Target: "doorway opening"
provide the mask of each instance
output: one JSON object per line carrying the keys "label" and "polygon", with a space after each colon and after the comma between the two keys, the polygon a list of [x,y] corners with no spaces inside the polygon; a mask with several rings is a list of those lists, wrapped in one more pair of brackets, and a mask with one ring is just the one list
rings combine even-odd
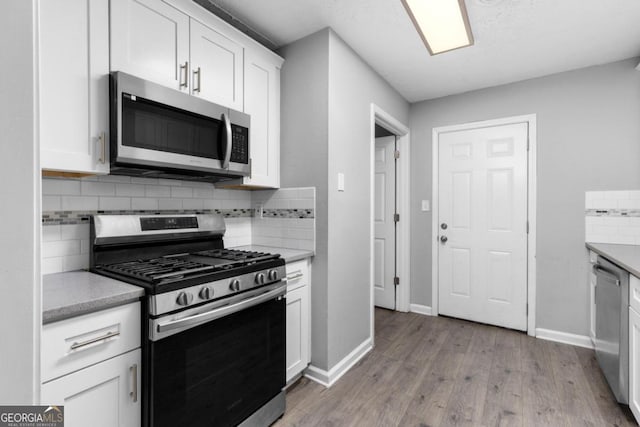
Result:
{"label": "doorway opening", "polygon": [[409,128],[373,103],[371,109],[370,179],[371,199],[370,236],[370,261],[371,339],[374,339],[374,306],[405,312],[409,311],[410,280],[409,265],[409,238],[410,234],[409,191]]}
{"label": "doorway opening", "polygon": [[536,244],[536,115],[527,115],[437,128],[433,128],[432,309],[432,315],[442,314],[524,331],[535,337],[535,311],[536,293],[535,264]]}

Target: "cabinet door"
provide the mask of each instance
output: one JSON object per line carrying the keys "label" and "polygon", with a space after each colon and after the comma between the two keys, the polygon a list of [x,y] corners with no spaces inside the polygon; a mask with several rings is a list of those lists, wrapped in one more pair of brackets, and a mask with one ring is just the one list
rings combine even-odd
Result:
{"label": "cabinet door", "polygon": [[596,318],[595,295],[595,289],[597,280],[592,267],[597,261],[597,255],[594,251],[589,251],[589,263],[588,267],[589,271],[589,278],[590,300],[590,336],[593,344],[595,345],[595,338]]}
{"label": "cabinet door", "polygon": [[96,174],[105,174],[110,171],[107,156],[108,126],[109,18],[108,0],[69,0],[64,2],[40,1],[39,42],[40,46],[39,97],[40,121],[41,165],[43,169],[49,170]]}
{"label": "cabinet door", "polygon": [[111,0],[111,70],[125,72],[157,83],[175,89],[188,90],[189,32],[189,17],[166,3],[158,0]]}
{"label": "cabinet door", "polygon": [[250,144],[250,156],[252,164],[251,176],[245,179],[245,184],[255,186],[275,188],[279,188],[280,182],[280,67],[247,50],[245,57],[244,88],[245,102],[245,112],[251,116]]}
{"label": "cabinet door", "polygon": [[286,378],[287,382],[303,371],[307,366],[309,362],[309,309],[308,286],[303,286],[287,293],[286,324]]}
{"label": "cabinet door", "polygon": [[629,309],[629,393],[629,406],[637,421],[640,421],[640,316],[631,306]]}
{"label": "cabinet door", "polygon": [[191,65],[192,94],[196,95],[208,100],[239,111],[243,111],[243,47],[219,33],[192,19],[191,24]]}
{"label": "cabinet door", "polygon": [[138,349],[49,382],[43,385],[41,391],[41,401],[43,405],[64,405],[65,427],[132,427],[141,425],[140,396],[141,379],[140,374],[141,353]]}

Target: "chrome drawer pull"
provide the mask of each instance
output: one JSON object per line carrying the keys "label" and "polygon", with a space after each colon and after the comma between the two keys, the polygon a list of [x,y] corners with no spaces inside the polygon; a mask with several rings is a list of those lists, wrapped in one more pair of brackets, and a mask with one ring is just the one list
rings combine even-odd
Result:
{"label": "chrome drawer pull", "polygon": [[132,400],[134,403],[138,401],[138,383],[137,378],[138,366],[137,364],[133,364],[129,369],[132,374],[133,384],[132,390],[129,394],[132,398]]}
{"label": "chrome drawer pull", "polygon": [[294,280],[302,277],[305,275],[302,273],[297,273],[290,276],[287,276],[287,280]]}
{"label": "chrome drawer pull", "polygon": [[120,335],[119,331],[115,332],[109,332],[105,335],[81,342],[74,342],[70,347],[71,350],[75,350],[89,345],[92,344],[115,337]]}

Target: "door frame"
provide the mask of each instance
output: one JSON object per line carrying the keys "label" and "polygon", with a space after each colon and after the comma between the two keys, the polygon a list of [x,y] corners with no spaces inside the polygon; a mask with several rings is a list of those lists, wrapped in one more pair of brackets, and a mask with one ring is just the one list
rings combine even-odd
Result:
{"label": "door frame", "polygon": [[397,203],[396,207],[400,217],[397,230],[396,250],[398,263],[396,274],[400,279],[400,283],[397,288],[396,299],[396,311],[408,312],[410,297],[410,153],[410,134],[409,127],[402,123],[377,105],[372,102],[370,112],[370,142],[369,146],[370,180],[370,273],[371,337],[374,338],[374,238],[375,166],[375,124],[380,125],[397,136],[397,148],[401,154],[396,164],[397,172],[396,185]]}
{"label": "door frame", "polygon": [[432,315],[437,316],[439,312],[438,303],[439,277],[438,273],[439,235],[438,230],[439,206],[438,202],[439,196],[439,135],[445,133],[487,127],[524,123],[528,123],[528,136],[529,148],[527,152],[527,186],[528,190],[527,201],[527,219],[529,223],[529,232],[527,238],[527,334],[535,337],[536,313],[536,234],[537,170],[536,165],[537,145],[536,114],[523,115],[454,125],[433,128],[432,135],[432,240]]}

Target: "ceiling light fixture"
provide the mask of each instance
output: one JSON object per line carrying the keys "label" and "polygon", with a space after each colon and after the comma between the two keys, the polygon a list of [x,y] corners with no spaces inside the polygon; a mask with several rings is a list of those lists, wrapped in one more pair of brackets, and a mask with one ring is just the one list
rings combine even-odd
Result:
{"label": "ceiling light fixture", "polygon": [[401,0],[431,56],[452,50],[473,45],[474,42],[465,5],[464,0]]}

